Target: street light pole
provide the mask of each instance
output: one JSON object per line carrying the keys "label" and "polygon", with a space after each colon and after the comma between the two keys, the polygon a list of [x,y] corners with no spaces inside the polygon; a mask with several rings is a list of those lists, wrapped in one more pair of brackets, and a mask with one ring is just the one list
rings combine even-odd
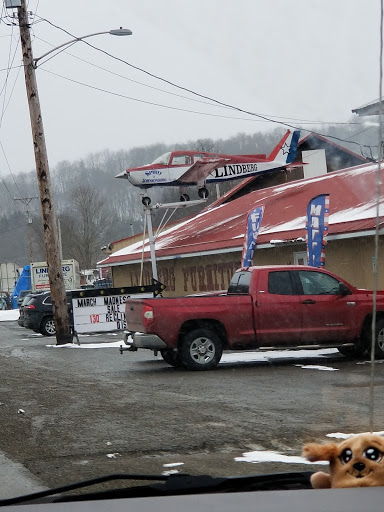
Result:
{"label": "street light pole", "polygon": [[33,263],[33,246],[31,234],[30,229],[30,224],[32,223],[32,219],[30,216],[30,214],[28,206],[32,200],[37,199],[39,198],[37,197],[26,197],[22,198],[14,198],[14,201],[20,201],[24,204],[25,208],[27,223],[27,232],[29,243],[29,263]]}
{"label": "street light pole", "polygon": [[37,63],[42,59],[52,53],[63,47],[68,46],[79,41],[81,41],[87,38],[99,35],[108,34],[118,36],[123,36],[132,35],[132,31],[129,29],[124,29],[121,27],[118,29],[114,29],[107,31],[98,32],[74,38],[50,50],[44,54],[39,57],[34,59],[35,68],[37,67]]}
{"label": "street light pole", "polygon": [[65,287],[61,264],[57,224],[51,192],[51,181],[41,112],[31,43],[30,30],[26,8],[25,0],[21,0],[21,5],[18,9],[18,16],[26,86],[32,131],[36,168],[42,214],[46,257],[47,262],[56,333],[57,345],[71,343],[72,339],[66,298]]}

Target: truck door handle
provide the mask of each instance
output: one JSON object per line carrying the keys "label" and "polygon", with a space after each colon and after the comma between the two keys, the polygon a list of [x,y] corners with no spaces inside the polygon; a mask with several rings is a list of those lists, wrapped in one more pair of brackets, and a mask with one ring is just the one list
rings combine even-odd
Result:
{"label": "truck door handle", "polygon": [[303,300],[302,303],[303,304],[316,304],[316,301],[311,299],[305,299],[307,300]]}

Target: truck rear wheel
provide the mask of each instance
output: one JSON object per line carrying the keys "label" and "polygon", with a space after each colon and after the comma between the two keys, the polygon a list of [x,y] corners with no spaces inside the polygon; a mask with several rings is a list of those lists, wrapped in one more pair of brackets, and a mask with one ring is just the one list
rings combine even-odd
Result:
{"label": "truck rear wheel", "polygon": [[343,355],[346,357],[354,358],[358,358],[363,356],[367,353],[367,348],[366,344],[362,339],[357,342],[352,346],[338,347],[338,351]]}
{"label": "truck rear wheel", "polygon": [[176,367],[180,367],[182,364],[180,355],[178,351],[173,349],[168,349],[170,350],[163,350],[162,349],[161,354],[165,362],[172,366]]}
{"label": "truck rear wheel", "polygon": [[221,358],[223,350],[223,346],[221,340],[215,332],[209,329],[204,328],[200,328],[189,332],[185,335],[180,348],[181,360],[184,367],[190,370],[210,370],[217,366]]}
{"label": "truck rear wheel", "polygon": [[375,342],[375,357],[378,359],[384,359],[384,318],[379,318],[376,323]]}

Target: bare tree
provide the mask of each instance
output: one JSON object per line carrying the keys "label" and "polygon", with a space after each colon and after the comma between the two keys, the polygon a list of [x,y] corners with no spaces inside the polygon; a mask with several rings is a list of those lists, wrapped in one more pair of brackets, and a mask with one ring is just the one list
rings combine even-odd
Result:
{"label": "bare tree", "polygon": [[205,138],[203,139],[199,139],[194,142],[192,146],[193,150],[197,151],[206,152],[211,152],[220,153],[221,151],[220,145],[217,142],[210,138]]}
{"label": "bare tree", "polygon": [[[81,185],[72,190],[72,203],[73,209],[70,222],[64,229],[67,231],[68,227],[72,233],[70,236],[71,240],[71,248],[66,245],[66,252],[71,249],[71,254],[79,263],[81,268],[86,269],[93,268],[101,255],[100,249],[104,242],[106,234],[111,224],[110,216],[106,205],[105,200],[100,191],[89,185]],[[68,242],[68,233],[66,232],[66,237]]]}

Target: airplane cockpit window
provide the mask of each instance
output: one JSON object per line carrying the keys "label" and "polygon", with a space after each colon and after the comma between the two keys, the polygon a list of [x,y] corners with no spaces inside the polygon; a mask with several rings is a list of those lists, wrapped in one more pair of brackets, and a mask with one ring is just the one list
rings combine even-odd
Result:
{"label": "airplane cockpit window", "polygon": [[174,165],[190,165],[191,163],[191,156],[189,155],[175,155],[172,160],[171,164]]}
{"label": "airplane cockpit window", "polygon": [[169,164],[170,158],[172,153],[170,152],[168,152],[162,155],[152,162],[152,164],[156,164],[165,165]]}

